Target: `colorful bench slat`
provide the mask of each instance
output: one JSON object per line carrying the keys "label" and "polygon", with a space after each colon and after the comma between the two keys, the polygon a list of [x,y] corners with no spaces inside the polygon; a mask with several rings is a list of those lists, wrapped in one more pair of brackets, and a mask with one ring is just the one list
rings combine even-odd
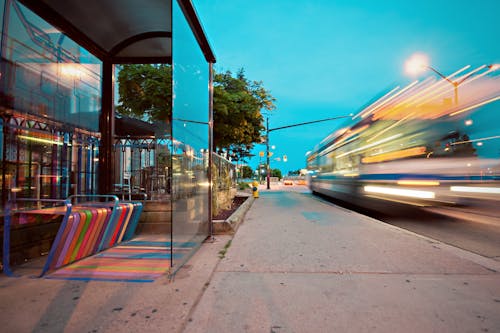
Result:
{"label": "colorful bench slat", "polygon": [[126,241],[130,240],[134,236],[139,220],[141,214],[144,206],[141,203],[137,202],[133,202],[134,207],[132,216],[121,241]]}
{"label": "colorful bench slat", "polygon": [[[57,262],[50,264],[51,270],[56,269],[114,246],[120,242],[119,235],[124,235],[126,231],[133,232],[136,230],[126,229],[130,224],[134,209],[142,208],[142,203],[119,203],[114,209],[102,207],[93,208],[89,207],[75,207],[72,214],[73,218],[73,223],[68,223],[65,229],[70,229],[70,232],[64,231],[62,238],[66,240],[57,246],[62,249],[56,250],[57,256]],[[132,225],[137,225],[134,220]]]}
{"label": "colorful bench slat", "polygon": [[[116,245],[134,235],[143,206],[141,202],[119,202],[115,196],[113,202],[87,202],[83,204],[69,205],[65,208],[61,207],[38,210],[32,210],[30,214],[46,214],[65,215],[48,255],[46,263],[40,276],[44,275],[47,271],[57,269]],[[5,233],[4,238],[8,238],[9,234]],[[94,196],[98,197],[111,197],[109,196]],[[84,196],[91,198],[93,196]]]}

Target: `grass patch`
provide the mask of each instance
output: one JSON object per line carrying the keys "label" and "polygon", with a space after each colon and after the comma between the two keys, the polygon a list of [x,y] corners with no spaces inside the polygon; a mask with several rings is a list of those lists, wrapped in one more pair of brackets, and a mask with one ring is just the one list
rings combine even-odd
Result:
{"label": "grass patch", "polygon": [[250,186],[248,183],[244,182],[239,182],[238,185],[239,190],[244,190],[251,187]]}
{"label": "grass patch", "polygon": [[222,259],[225,257],[225,253],[226,254],[228,249],[231,245],[232,240],[229,240],[226,244],[223,249],[219,251],[219,258]]}

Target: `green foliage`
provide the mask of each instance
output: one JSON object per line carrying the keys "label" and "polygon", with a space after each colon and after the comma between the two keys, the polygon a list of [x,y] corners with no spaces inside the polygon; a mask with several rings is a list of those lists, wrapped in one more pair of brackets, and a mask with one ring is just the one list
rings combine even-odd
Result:
{"label": "green foliage", "polygon": [[238,189],[240,190],[244,190],[251,187],[250,186],[247,182],[239,182],[238,185]]}
{"label": "green foliage", "polygon": [[261,133],[264,129],[261,109],[272,111],[275,107],[274,103],[275,99],[263,86],[261,81],[250,81],[245,77],[243,69],[234,76],[230,71],[215,74],[214,81],[214,145],[218,150],[235,151],[239,151],[241,156],[247,154],[254,144],[261,141]]}
{"label": "green foliage", "polygon": [[171,66],[166,64],[150,65],[152,64],[133,64],[121,66],[118,76],[119,90],[119,103],[117,107],[118,113],[135,118],[142,119],[146,121],[165,120],[170,119],[172,110],[172,73]]}
{"label": "green foliage", "polygon": [[[227,151],[233,159],[240,160],[249,156],[249,152],[255,143],[261,142],[261,133],[264,129],[261,110],[275,110],[275,98],[263,86],[262,81],[251,81],[246,78],[242,68],[234,75],[229,71],[214,74],[214,145],[218,151]],[[153,65],[147,64],[121,65],[118,76],[119,90],[119,99],[117,107],[117,113],[151,122],[158,120],[169,120],[172,113],[172,66],[164,64]]]}
{"label": "green foliage", "polygon": [[277,178],[282,179],[282,173],[280,169],[272,169],[271,172],[271,176],[274,177],[279,177]]}
{"label": "green foliage", "polygon": [[253,171],[251,167],[246,165],[245,165],[241,167],[241,178],[252,178],[253,174]]}
{"label": "green foliage", "polygon": [[232,240],[229,240],[226,244],[223,249],[219,251],[219,258],[222,259],[224,258],[226,253],[227,253],[227,251],[231,245]]}

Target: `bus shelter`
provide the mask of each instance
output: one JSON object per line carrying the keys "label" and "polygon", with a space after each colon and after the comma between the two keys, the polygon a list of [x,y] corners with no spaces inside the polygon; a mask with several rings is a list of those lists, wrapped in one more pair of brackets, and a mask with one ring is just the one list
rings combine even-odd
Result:
{"label": "bus shelter", "polygon": [[[140,201],[145,205],[135,233],[137,244],[167,249],[161,258],[169,261],[174,269],[180,267],[211,232],[212,85],[212,68],[215,58],[195,9],[190,0],[86,0],[0,0],[1,51],[0,70],[0,166],[1,208],[4,213],[7,203],[23,198],[36,202],[39,209],[44,200],[64,200],[71,196],[115,195],[122,201]],[[167,65],[172,72],[172,91],[164,93],[173,97],[171,114],[164,118],[150,119],[121,115],[116,112],[117,92],[115,77],[123,64],[142,64]],[[32,230],[23,225],[23,230],[41,242],[36,245],[23,243],[21,235],[17,249],[26,258],[29,252],[49,251],[55,233],[41,236],[44,221],[39,220]]]}

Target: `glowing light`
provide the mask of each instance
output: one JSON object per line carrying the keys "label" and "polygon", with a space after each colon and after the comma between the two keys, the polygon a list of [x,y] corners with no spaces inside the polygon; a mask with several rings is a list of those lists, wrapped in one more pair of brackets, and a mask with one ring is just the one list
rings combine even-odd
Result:
{"label": "glowing light", "polygon": [[26,140],[33,141],[41,143],[54,144],[59,145],[63,145],[63,143],[62,142],[46,139],[21,135],[18,135],[18,138]]}
{"label": "glowing light", "polygon": [[426,153],[426,147],[415,147],[402,150],[385,153],[373,156],[364,157],[362,160],[363,163],[374,163],[398,159],[422,155]]}
{"label": "glowing light", "polygon": [[354,136],[359,133],[360,133],[370,126],[369,125],[365,125],[355,130],[349,130],[343,133],[336,142],[321,153],[321,157],[339,147],[342,143],[346,144],[355,140],[357,137]]}
{"label": "glowing light", "polygon": [[465,121],[465,125],[468,126],[472,125],[473,123],[473,121],[469,119]]}
{"label": "glowing light", "polygon": [[83,73],[80,69],[81,65],[75,64],[70,64],[63,63],[59,64],[61,74],[68,77],[78,78],[82,78],[81,77]]}
{"label": "glowing light", "polygon": [[451,186],[450,189],[451,191],[458,192],[478,193],[499,194],[500,194],[500,188],[494,187],[477,187],[457,186]]}
{"label": "glowing light", "polygon": [[349,177],[355,177],[359,176],[359,173],[347,173],[342,176]]}
{"label": "glowing light", "polygon": [[483,144],[483,142],[479,142],[478,141],[477,146],[482,146]]}
{"label": "glowing light", "polygon": [[[376,101],[366,108],[364,109],[355,116],[352,118],[354,119],[364,113],[366,111],[367,113],[369,109],[372,108],[378,103],[383,101],[385,97],[389,96],[390,95],[394,92],[398,90],[401,87],[397,86],[387,93],[381,97]],[[366,116],[365,114],[364,116]]]}
{"label": "glowing light", "polygon": [[420,81],[416,80],[408,85],[397,93],[392,96],[384,101],[379,105],[374,108],[368,112],[362,115],[361,117],[364,118],[369,114],[375,112],[375,110],[380,109],[383,105],[397,97],[407,91],[414,86]]}
{"label": "glowing light", "polygon": [[413,55],[405,62],[404,68],[406,73],[412,75],[416,75],[420,73],[426,68],[428,67],[429,60],[427,55],[421,53],[417,53]]}
{"label": "glowing light", "polygon": [[485,101],[471,106],[455,112],[451,113],[450,116],[452,116],[468,111],[484,105],[495,101],[500,100],[500,95]]}
{"label": "glowing light", "polygon": [[456,145],[470,143],[481,141],[486,141],[495,139],[499,139],[500,137],[500,136],[492,136],[490,137],[486,137],[472,140],[460,141],[456,142],[452,142],[451,145]]}
{"label": "glowing light", "polygon": [[440,184],[440,182],[438,181],[426,180],[401,180],[397,181],[398,186],[399,185],[410,186],[439,186]]}
{"label": "glowing light", "polygon": [[399,120],[395,123],[379,132],[369,139],[366,141],[369,142],[373,140],[384,133],[397,126],[409,118],[414,114],[412,113],[411,113]]}
{"label": "glowing light", "polygon": [[435,199],[435,193],[431,191],[425,191],[413,190],[394,188],[389,187],[369,186],[364,187],[365,192],[374,193],[378,193],[398,196],[418,198],[425,199]]}
{"label": "glowing light", "polygon": [[398,133],[398,134],[392,136],[375,142],[359,148],[353,150],[348,152],[346,152],[337,156],[336,157],[336,158],[340,158],[347,155],[351,154],[355,152],[362,151],[362,150],[370,148],[379,144],[381,144],[390,141],[399,137],[402,136],[402,133]]}

